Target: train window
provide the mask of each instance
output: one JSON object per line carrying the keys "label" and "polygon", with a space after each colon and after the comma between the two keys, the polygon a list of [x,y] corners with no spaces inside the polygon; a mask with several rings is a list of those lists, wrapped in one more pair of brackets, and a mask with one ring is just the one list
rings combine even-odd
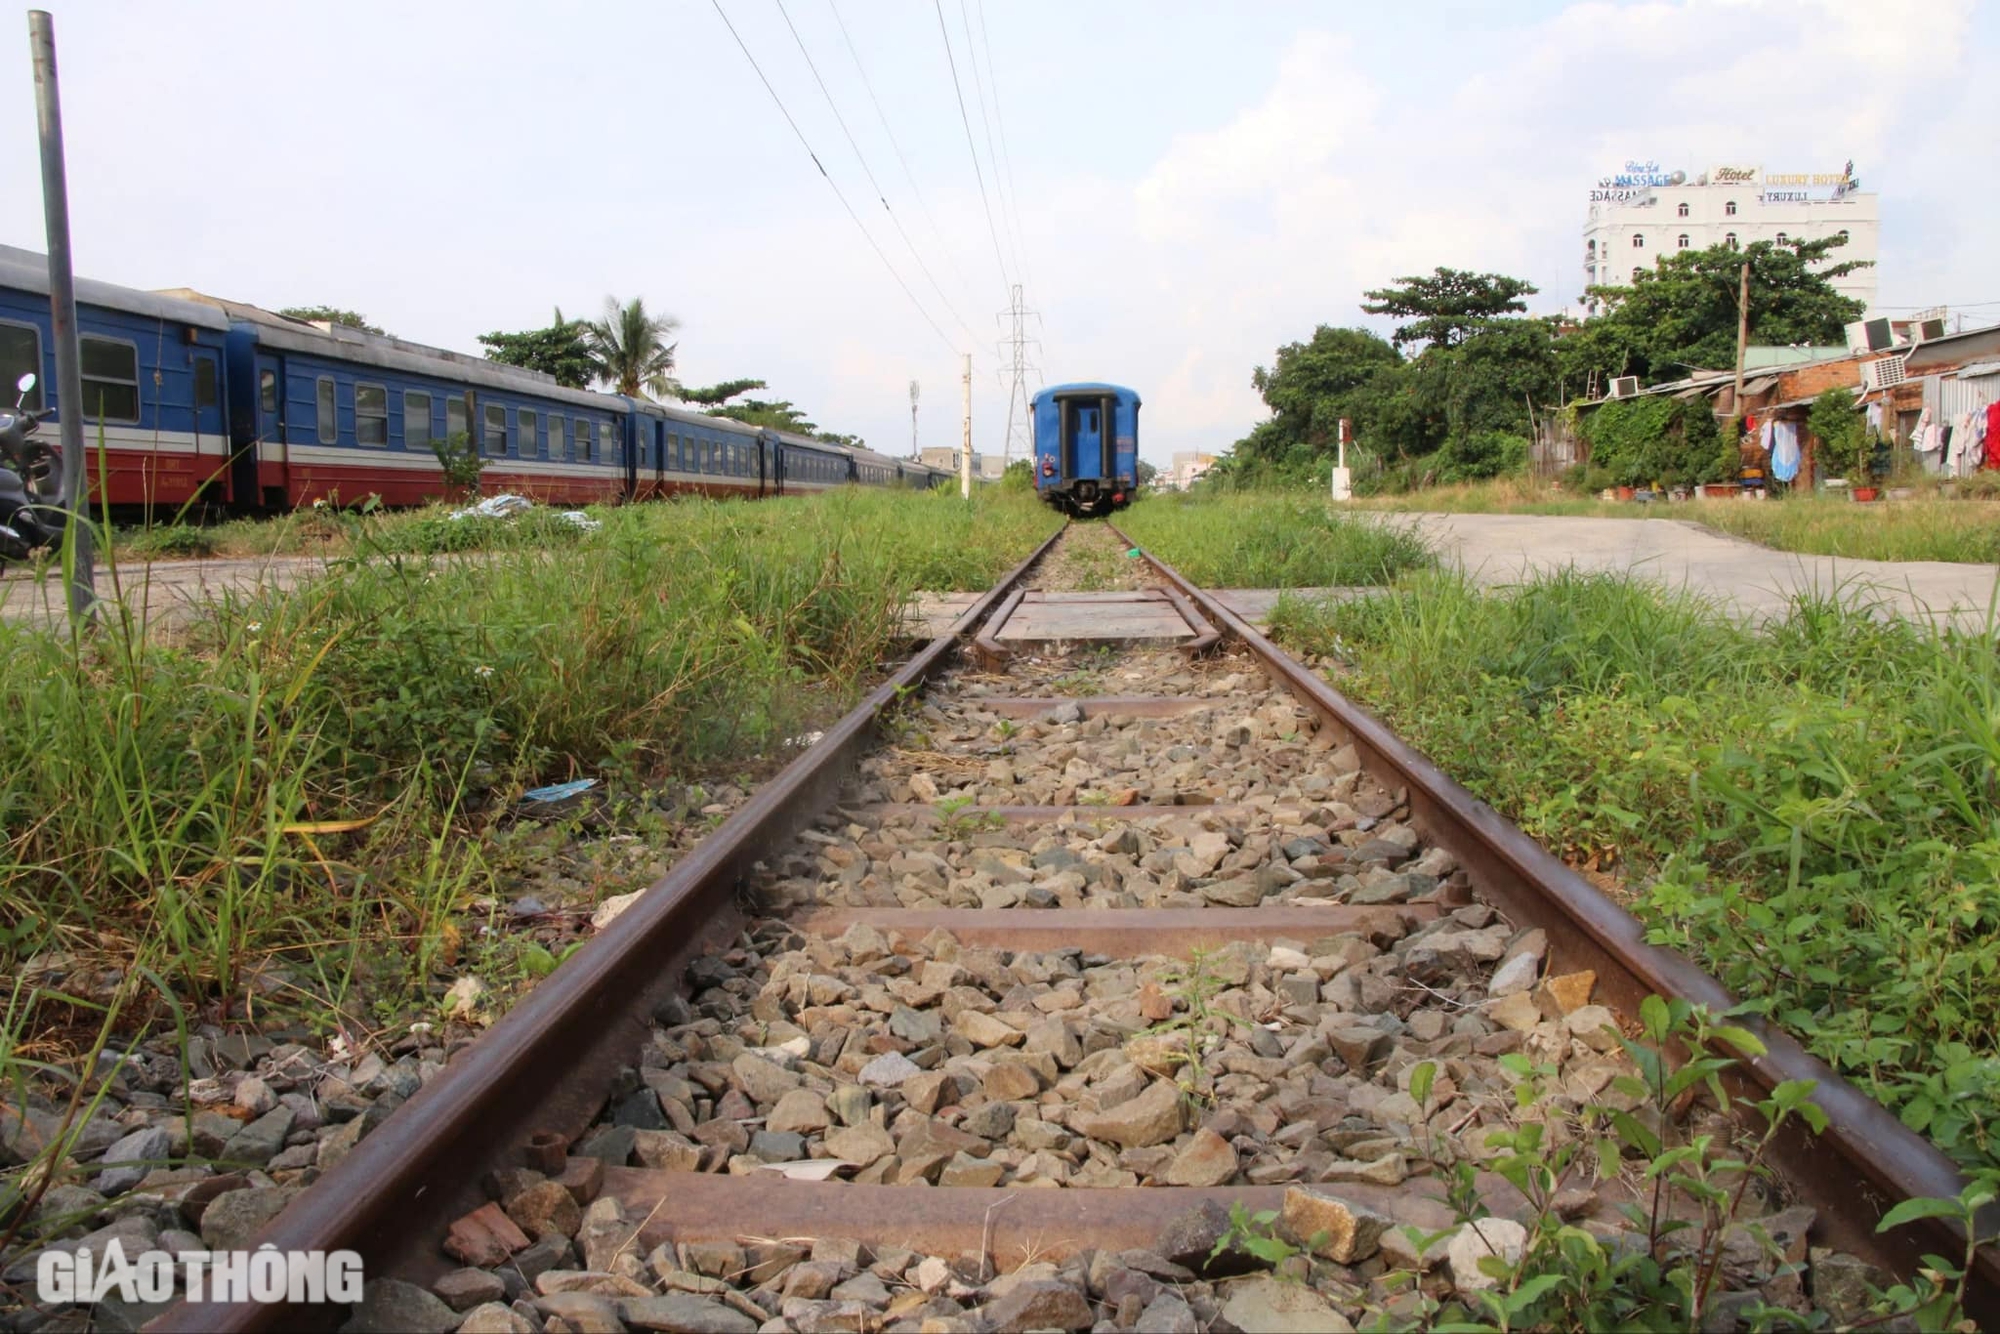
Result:
{"label": "train window", "polygon": [[483,452],[490,457],[503,457],[506,453],[506,409],[500,405],[490,404],[485,407],[483,417]]}
{"label": "train window", "polygon": [[582,462],[590,462],[592,458],[589,421],[578,419],[574,423],[574,446],[573,457]]}
{"label": "train window", "polygon": [[195,405],[198,409],[217,406],[219,399],[216,361],[210,356],[197,356],[194,363],[195,371],[194,375]]}
{"label": "train window", "polygon": [[355,437],[357,445],[383,447],[388,445],[387,389],[379,385],[357,384],[355,388]]}
{"label": "train window", "polygon": [[525,459],[539,457],[539,443],[536,413],[531,410],[521,409],[518,413],[518,456]]}
{"label": "train window", "polygon": [[135,344],[86,335],[80,339],[83,398],[86,418],[135,423],[139,417],[138,357]]}
{"label": "train window", "polygon": [[46,379],[41,354],[39,331],[35,326],[0,322],[0,377],[7,386],[16,383],[21,375],[32,372],[37,376],[37,383],[22,402],[24,407],[39,411],[45,402],[42,381]]}
{"label": "train window", "polygon": [[445,401],[446,421],[446,441],[458,446],[461,438],[469,437],[469,425],[471,405],[470,395],[448,397]]}
{"label": "train window", "polygon": [[259,394],[261,411],[270,414],[277,414],[279,404],[276,372],[272,370],[262,370],[259,375]]}
{"label": "train window", "polygon": [[338,440],[338,426],[336,388],[335,380],[329,376],[323,376],[316,379],[317,440],[322,444],[335,444]]}
{"label": "train window", "polygon": [[669,433],[666,438],[665,453],[664,458],[666,467],[671,470],[681,470],[683,461],[680,455],[680,439],[677,433]]}
{"label": "train window", "polygon": [[433,438],[431,410],[431,397],[428,393],[406,392],[403,397],[404,419],[404,446],[406,450],[429,449]]}
{"label": "train window", "polygon": [[567,428],[565,420],[562,416],[551,414],[548,419],[547,455],[551,460],[562,461],[566,458]]}

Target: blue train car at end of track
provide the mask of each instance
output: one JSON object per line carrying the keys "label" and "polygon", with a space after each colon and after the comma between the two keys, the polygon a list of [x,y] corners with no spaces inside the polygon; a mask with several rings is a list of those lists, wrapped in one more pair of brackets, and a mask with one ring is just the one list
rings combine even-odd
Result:
{"label": "blue train car at end of track", "polygon": [[1044,388],[1033,400],[1035,485],[1039,495],[1051,505],[1078,517],[1100,516],[1129,504],[1136,487],[1138,451],[1138,412],[1142,402],[1135,390],[1106,383],[1073,383]]}

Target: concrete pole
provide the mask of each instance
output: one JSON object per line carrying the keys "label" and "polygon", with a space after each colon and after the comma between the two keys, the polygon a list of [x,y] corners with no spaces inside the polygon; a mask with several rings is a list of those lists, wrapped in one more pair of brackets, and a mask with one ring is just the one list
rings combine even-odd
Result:
{"label": "concrete pole", "polygon": [[1746,260],[1741,266],[1738,297],[1739,317],[1731,411],[1729,422],[1728,444],[1735,448],[1740,436],[1740,423],[1743,416],[1741,400],[1747,343],[1748,289],[1751,264]]}
{"label": "concrete pole", "polygon": [[51,15],[43,10],[29,12],[32,61],[39,128],[53,337],[57,371],[56,400],[60,415],[58,425],[63,465],[62,507],[68,512],[67,529],[72,534],[74,565],[67,593],[73,623],[88,615],[95,600],[92,533],[88,523],[86,478],[88,462],[83,437],[84,410],[70,243],[56,57]]}
{"label": "concrete pole", "polygon": [[962,497],[969,500],[971,492],[972,470],[972,358],[970,353],[964,355],[964,366],[962,379],[963,391],[963,416],[961,458],[961,489]]}

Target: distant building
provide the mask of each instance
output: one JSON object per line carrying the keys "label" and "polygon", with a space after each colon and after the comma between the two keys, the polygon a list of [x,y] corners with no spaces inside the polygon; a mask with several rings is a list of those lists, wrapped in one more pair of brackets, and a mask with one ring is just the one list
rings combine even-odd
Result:
{"label": "distant building", "polygon": [[[1696,175],[1663,169],[1656,161],[1628,161],[1622,171],[1601,179],[1590,194],[1583,263],[1585,285],[1626,285],[1643,269],[1680,250],[1724,245],[1741,248],[1753,242],[1817,240],[1845,233],[1848,242],[1833,253],[1833,262],[1876,261],[1879,250],[1879,196],[1861,190],[1850,161],[1842,171],[1770,172],[1758,165],[1716,166]],[[1861,300],[1872,313],[1877,293],[1877,269],[1872,265],[1830,282],[1843,295]],[[1596,313],[1596,303],[1586,300],[1586,313]]]}
{"label": "distant building", "polygon": [[[925,465],[955,472],[960,468],[960,450],[956,447],[927,447],[920,450],[920,461]],[[995,455],[982,455],[975,450],[972,461],[972,473],[975,478],[988,481],[998,480],[1004,471],[1004,459]]]}
{"label": "distant building", "polygon": [[1178,452],[1173,455],[1171,468],[1161,479],[1164,485],[1182,491],[1188,490],[1216,461],[1216,455],[1198,452]]}

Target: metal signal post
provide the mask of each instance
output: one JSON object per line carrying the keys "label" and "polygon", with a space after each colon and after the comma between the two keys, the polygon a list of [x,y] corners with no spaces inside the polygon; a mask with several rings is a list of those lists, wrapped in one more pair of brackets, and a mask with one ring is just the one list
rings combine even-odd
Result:
{"label": "metal signal post", "polygon": [[963,420],[961,453],[960,460],[962,497],[969,500],[971,492],[972,470],[972,431],[971,422],[972,400],[972,358],[970,353],[964,355],[963,386]]}
{"label": "metal signal post", "polygon": [[88,615],[94,601],[93,546],[87,506],[86,470],[88,465],[83,436],[83,405],[56,58],[51,15],[44,11],[30,11],[29,22],[40,145],[47,239],[52,330],[56,362],[56,396],[63,467],[63,503],[74,565],[67,590],[73,623]]}

